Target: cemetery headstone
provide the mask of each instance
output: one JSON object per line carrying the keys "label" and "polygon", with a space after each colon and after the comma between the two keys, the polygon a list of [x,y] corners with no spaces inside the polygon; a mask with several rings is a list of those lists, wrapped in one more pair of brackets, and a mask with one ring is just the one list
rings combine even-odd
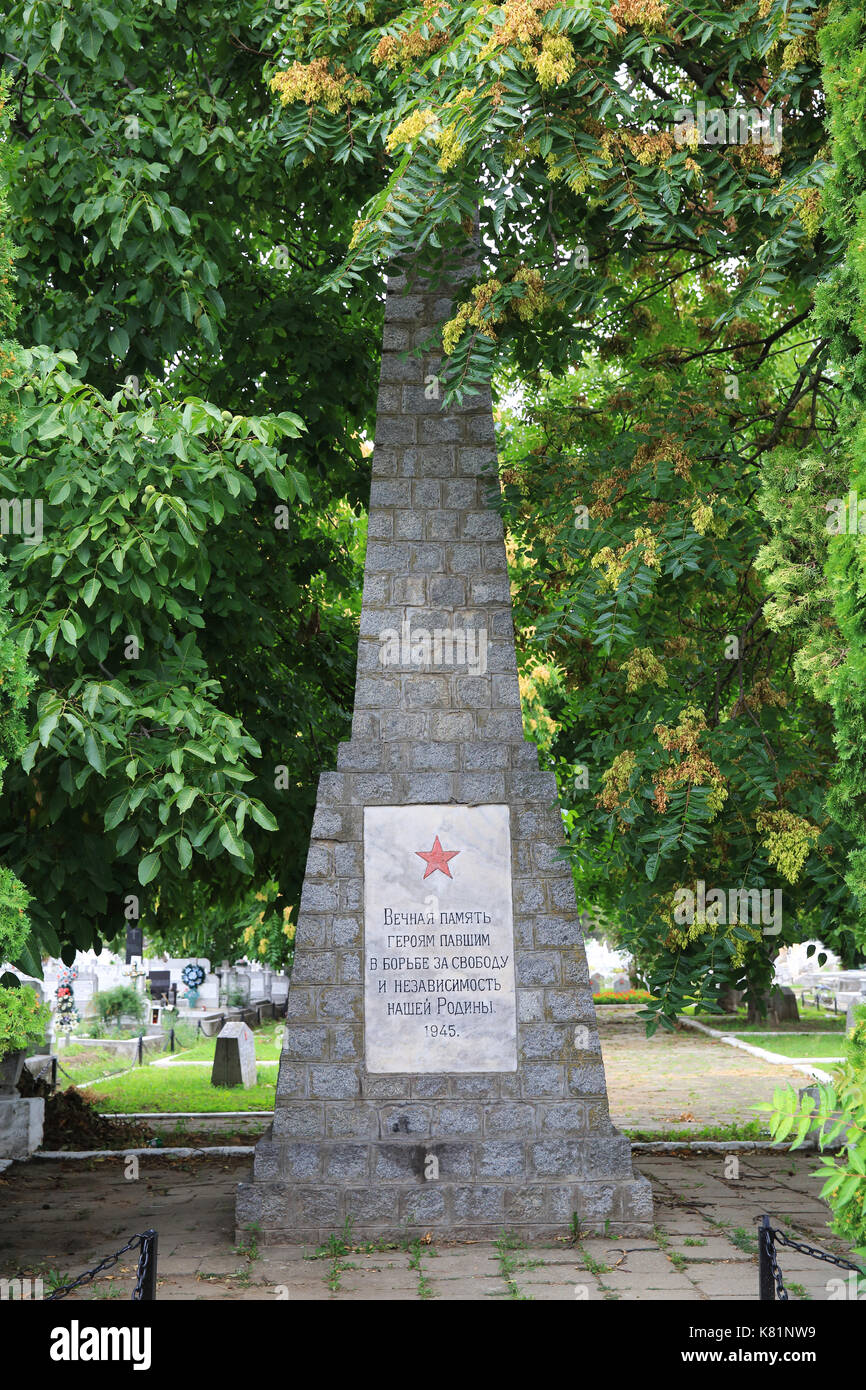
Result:
{"label": "cemetery headstone", "polygon": [[171,986],[171,972],[168,970],[148,971],[151,997],[155,1002],[168,997]]}
{"label": "cemetery headstone", "polygon": [[244,1086],[248,1088],[256,1084],[257,1077],[254,1036],[246,1022],[226,1022],[217,1037],[211,1079],[212,1085],[226,1087]]}
{"label": "cemetery headstone", "polygon": [[73,992],[75,1003],[82,1015],[91,1017],[94,1013],[93,997],[96,992],[96,978],[92,974],[79,974],[73,985]]}
{"label": "cemetery headstone", "polygon": [[563,831],[554,774],[539,771],[537,749],[524,740],[502,522],[487,498],[497,485],[494,426],[489,392],[443,410],[436,355],[404,358],[404,350],[423,345],[451,310],[440,290],[394,277],[388,283],[352,736],[339,750],[337,770],[321,774],[301,902],[272,1130],[257,1144],[252,1181],[238,1189],[237,1229],[256,1223],[261,1243],[324,1240],[351,1218],[354,1235],[367,1239],[430,1232],[445,1238],[496,1238],[505,1226],[528,1236],[563,1236],[575,1218],[582,1232],[645,1234],[653,1221],[650,1183],[633,1172],[630,1143],[613,1128],[571,869],[558,853]]}
{"label": "cemetery headstone", "polygon": [[285,976],[273,978],[271,984],[271,998],[275,1005],[280,1005],[284,1004],[287,998],[289,990],[289,981]]}
{"label": "cemetery headstone", "polygon": [[23,1098],[15,1094],[6,1095],[0,1092],[0,1160],[26,1160],[42,1143],[44,1124],[45,1101],[41,1098]]}
{"label": "cemetery headstone", "polygon": [[143,928],[127,925],[126,938],[125,958],[126,964],[130,964],[136,957],[141,957],[143,950]]}
{"label": "cemetery headstone", "polygon": [[778,1023],[793,1021],[799,1021],[799,1011],[796,997],[790,986],[771,990],[769,1002],[769,1018]]}
{"label": "cemetery headstone", "polygon": [[219,1003],[219,982],[215,974],[208,974],[200,988],[199,993],[199,1001],[202,1006],[207,1009],[214,1009],[218,1007]]}

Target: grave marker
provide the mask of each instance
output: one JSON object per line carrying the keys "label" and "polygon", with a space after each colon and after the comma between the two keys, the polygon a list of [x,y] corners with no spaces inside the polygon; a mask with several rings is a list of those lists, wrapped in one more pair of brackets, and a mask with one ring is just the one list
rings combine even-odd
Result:
{"label": "grave marker", "polygon": [[245,1022],[227,1022],[217,1036],[211,1079],[212,1085],[227,1087],[242,1086],[249,1088],[257,1083],[254,1035]]}

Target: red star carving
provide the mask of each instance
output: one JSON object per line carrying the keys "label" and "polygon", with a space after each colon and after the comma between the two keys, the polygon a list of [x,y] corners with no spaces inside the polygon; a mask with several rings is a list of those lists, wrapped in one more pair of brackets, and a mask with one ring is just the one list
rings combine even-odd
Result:
{"label": "red star carving", "polygon": [[431,852],[414,852],[425,861],[427,865],[423,878],[425,879],[437,869],[444,873],[447,877],[452,878],[447,862],[461,851],[443,851],[438,835],[434,839],[433,846]]}

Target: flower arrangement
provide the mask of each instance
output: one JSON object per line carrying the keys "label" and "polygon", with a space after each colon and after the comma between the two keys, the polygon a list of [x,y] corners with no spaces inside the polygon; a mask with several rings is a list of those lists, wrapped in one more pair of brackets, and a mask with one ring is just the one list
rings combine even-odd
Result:
{"label": "flower arrangement", "polygon": [[628,1004],[645,1003],[651,1000],[653,996],[648,991],[631,989],[623,991],[602,990],[593,994],[593,1001],[597,1004]]}
{"label": "flower arrangement", "polygon": [[182,971],[182,981],[189,989],[197,991],[205,981],[206,976],[206,972],[203,967],[197,964],[191,963],[185,966]]}
{"label": "flower arrangement", "polygon": [[80,1015],[75,1004],[72,986],[74,981],[79,976],[76,966],[62,968],[59,974],[56,992],[56,1023],[58,1028],[69,1032],[80,1020]]}

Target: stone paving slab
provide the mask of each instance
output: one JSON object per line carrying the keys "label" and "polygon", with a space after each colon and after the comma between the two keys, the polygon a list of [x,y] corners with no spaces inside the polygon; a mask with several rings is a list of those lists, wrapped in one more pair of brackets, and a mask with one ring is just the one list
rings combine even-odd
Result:
{"label": "stone paving slab", "polygon": [[[159,1299],[215,1301],[277,1300],[287,1292],[290,1301],[492,1301],[518,1299],[545,1301],[755,1300],[757,1296],[756,1218],[766,1211],[788,1236],[846,1255],[845,1247],[827,1231],[828,1213],[806,1161],[781,1154],[753,1155],[739,1167],[739,1178],[725,1181],[722,1155],[653,1156],[641,1160],[640,1168],[653,1184],[657,1225],[652,1238],[585,1237],[575,1247],[564,1238],[523,1247],[504,1231],[502,1241],[354,1250],[315,1258],[312,1246],[270,1245],[250,1255],[235,1248],[233,1213],[236,1184],[248,1176],[249,1159],[169,1160],[156,1153],[141,1160],[138,1181],[125,1181],[121,1164],[96,1162],[15,1164],[0,1177],[0,1199],[4,1212],[4,1247],[0,1257],[0,1277],[30,1277],[53,1270],[71,1278],[112,1252],[134,1232],[153,1226],[160,1232]],[[839,1269],[781,1249],[780,1260],[792,1298],[830,1299]],[[128,1296],[134,1280],[134,1262],[127,1255],[113,1271],[114,1277],[77,1291],[73,1299]],[[707,1244],[686,1246],[687,1238]]]}
{"label": "stone paving slab", "polygon": [[353,1278],[351,1270],[347,1270],[341,1277],[338,1289],[334,1290],[341,1296],[356,1293],[369,1300],[388,1299],[395,1296],[406,1300],[414,1298],[418,1292],[419,1282],[417,1274],[412,1271],[404,1271],[389,1278],[366,1273],[361,1277]]}
{"label": "stone paving slab", "polygon": [[491,1254],[481,1254],[473,1250],[464,1255],[460,1253],[447,1250],[435,1257],[425,1261],[425,1268],[431,1277],[441,1278],[452,1277],[490,1277],[498,1275],[498,1260],[491,1248]]}
{"label": "stone paving slab", "polygon": [[673,1234],[670,1239],[668,1249],[681,1256],[691,1264],[718,1261],[750,1263],[752,1257],[747,1253],[733,1246],[731,1242],[722,1236],[713,1235],[701,1238],[701,1245],[688,1244],[696,1238],[689,1235]]}
{"label": "stone paving slab", "polygon": [[433,1285],[435,1299],[449,1301],[474,1301],[504,1296],[507,1291],[500,1280],[483,1282],[475,1280],[456,1278],[455,1279],[441,1282]]}

